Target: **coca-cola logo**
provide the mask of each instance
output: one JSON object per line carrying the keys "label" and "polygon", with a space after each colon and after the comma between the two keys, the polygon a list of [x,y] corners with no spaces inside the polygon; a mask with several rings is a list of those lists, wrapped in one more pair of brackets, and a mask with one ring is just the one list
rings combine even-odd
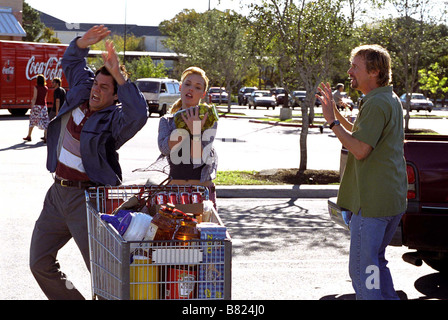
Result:
{"label": "coca-cola logo", "polygon": [[13,65],[12,67],[10,60],[7,60],[4,65],[2,69],[2,73],[3,77],[7,82],[11,82],[13,80],[15,72],[15,69]]}
{"label": "coca-cola logo", "polygon": [[37,59],[33,55],[28,61],[26,68],[26,78],[29,80],[35,79],[39,74],[43,74],[47,80],[53,80],[55,77],[62,78],[62,73],[61,58],[51,57],[45,62],[34,61]]}

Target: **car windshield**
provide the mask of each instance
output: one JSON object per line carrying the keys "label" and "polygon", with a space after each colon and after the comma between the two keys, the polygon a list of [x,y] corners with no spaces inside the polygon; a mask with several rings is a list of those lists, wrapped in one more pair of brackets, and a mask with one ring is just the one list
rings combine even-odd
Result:
{"label": "car windshield", "polygon": [[254,95],[258,97],[270,97],[273,95],[269,92],[256,92]]}
{"label": "car windshield", "polygon": [[295,91],[294,90],[293,95],[298,97],[299,96],[306,96],[306,92],[304,91]]}
{"label": "car windshield", "polygon": [[159,82],[149,81],[137,81],[136,83],[141,92],[158,93],[159,93]]}
{"label": "car windshield", "polygon": [[[211,93],[220,93],[220,89],[218,88],[212,88],[208,91]],[[222,92],[225,92],[224,88],[223,90],[222,88]]]}
{"label": "car windshield", "polygon": [[425,100],[425,97],[422,95],[412,95],[412,99]]}

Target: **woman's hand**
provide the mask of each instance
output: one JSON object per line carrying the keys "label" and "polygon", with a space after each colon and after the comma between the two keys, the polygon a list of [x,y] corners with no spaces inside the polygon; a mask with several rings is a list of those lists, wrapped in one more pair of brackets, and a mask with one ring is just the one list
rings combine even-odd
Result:
{"label": "woman's hand", "polygon": [[182,118],[187,126],[189,130],[192,135],[200,135],[202,131],[202,129],[206,121],[208,116],[208,111],[204,116],[202,120],[201,120],[199,116],[199,106],[189,108],[185,110],[187,111],[181,114]]}

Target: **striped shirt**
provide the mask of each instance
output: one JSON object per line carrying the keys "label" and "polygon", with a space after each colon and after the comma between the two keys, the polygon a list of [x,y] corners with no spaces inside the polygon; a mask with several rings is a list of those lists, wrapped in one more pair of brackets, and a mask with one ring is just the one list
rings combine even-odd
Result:
{"label": "striped shirt", "polygon": [[86,102],[73,110],[63,134],[62,147],[58,158],[58,162],[56,170],[56,176],[63,179],[75,181],[88,181],[90,180],[85,171],[82,161],[80,149],[80,138],[82,129],[84,124],[92,113],[88,108],[87,102]]}

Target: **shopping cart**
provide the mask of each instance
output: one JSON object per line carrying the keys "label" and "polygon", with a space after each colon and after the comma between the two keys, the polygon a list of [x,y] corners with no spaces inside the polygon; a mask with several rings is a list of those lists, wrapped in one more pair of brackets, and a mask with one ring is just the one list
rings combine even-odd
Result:
{"label": "shopping cart", "polygon": [[[231,264],[232,244],[228,232],[222,233],[225,228],[214,207],[209,221],[217,224],[217,233],[203,233],[206,239],[194,240],[136,241],[126,241],[113,226],[101,218],[102,214],[113,212],[116,208],[132,197],[146,195],[152,196],[159,192],[181,192],[185,186],[167,186],[154,188],[145,186],[98,187],[86,190],[86,202],[88,222],[92,292],[93,299],[122,300],[209,299],[231,299]],[[203,198],[208,196],[206,188],[201,190]]]}

